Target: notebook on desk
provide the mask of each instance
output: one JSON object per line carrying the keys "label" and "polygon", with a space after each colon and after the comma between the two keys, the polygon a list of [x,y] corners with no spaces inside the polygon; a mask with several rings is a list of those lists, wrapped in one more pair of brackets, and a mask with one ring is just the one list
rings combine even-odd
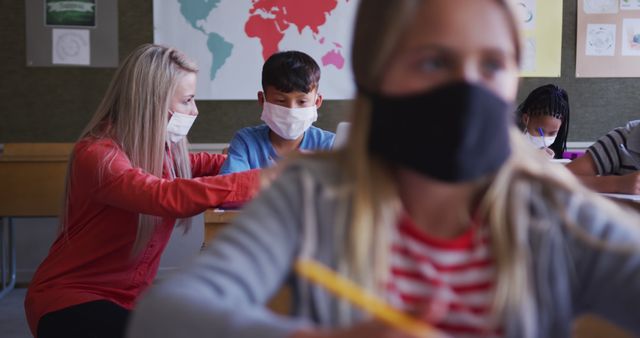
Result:
{"label": "notebook on desk", "polygon": [[601,195],[612,198],[627,200],[633,201],[640,202],[640,195],[627,194],[613,193],[601,193]]}

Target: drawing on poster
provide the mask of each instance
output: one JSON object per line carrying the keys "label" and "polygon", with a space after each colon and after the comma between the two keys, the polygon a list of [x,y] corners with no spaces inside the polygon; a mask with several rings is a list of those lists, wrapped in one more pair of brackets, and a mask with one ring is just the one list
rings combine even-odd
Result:
{"label": "drawing on poster", "polygon": [[520,69],[522,77],[559,77],[561,73],[562,22],[563,0],[518,0],[514,2],[518,17],[518,21],[523,28],[524,37]]}
{"label": "drawing on poster", "polygon": [[80,65],[90,65],[90,39],[89,30],[85,29],[52,29],[52,63],[55,64]]}
{"label": "drawing on poster", "polygon": [[590,14],[616,13],[618,12],[618,0],[584,0],[584,9],[585,13]]}
{"label": "drawing on poster", "polygon": [[621,52],[623,56],[640,56],[640,19],[624,19],[622,29],[622,52]]}
{"label": "drawing on poster", "polygon": [[621,0],[620,3],[620,9],[623,10],[640,10],[640,0]]}
{"label": "drawing on poster", "polygon": [[586,55],[593,56],[613,56],[615,51],[615,43],[616,25],[612,24],[587,24],[586,49]]}
{"label": "drawing on poster", "polygon": [[537,14],[537,0],[519,0],[516,7],[522,24],[522,27],[526,30],[532,30],[536,28]]}
{"label": "drawing on poster", "polygon": [[533,37],[527,37],[524,42],[524,51],[522,59],[522,71],[530,71],[532,72],[536,70],[536,57],[537,53],[536,44],[536,39]]}

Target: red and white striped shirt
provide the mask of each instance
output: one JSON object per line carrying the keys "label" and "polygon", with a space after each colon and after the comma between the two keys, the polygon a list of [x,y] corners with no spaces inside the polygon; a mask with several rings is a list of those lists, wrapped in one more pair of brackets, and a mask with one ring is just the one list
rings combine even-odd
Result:
{"label": "red and white striped shirt", "polygon": [[492,325],[491,310],[495,272],[493,261],[491,257],[488,232],[485,227],[474,224],[462,235],[454,239],[446,240],[433,238],[417,227],[409,217],[404,217],[398,224],[397,236],[392,243],[391,265],[391,277],[387,286],[389,301],[392,305],[405,311],[416,311],[425,310],[433,301],[443,305],[447,310],[442,318],[431,324],[453,337],[502,337],[502,330]]}

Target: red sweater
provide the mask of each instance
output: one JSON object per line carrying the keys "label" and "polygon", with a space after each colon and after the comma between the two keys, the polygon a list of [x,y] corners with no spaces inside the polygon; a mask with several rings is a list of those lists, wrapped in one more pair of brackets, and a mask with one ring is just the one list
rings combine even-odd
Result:
{"label": "red sweater", "polygon": [[[193,216],[221,203],[246,201],[256,194],[259,184],[258,170],[215,177],[225,159],[224,155],[200,153],[190,155],[193,179],[181,179],[169,180],[152,175],[132,166],[128,158],[112,140],[81,140],[75,147],[68,207],[68,231],[58,237],[53,244],[46,259],[41,263],[32,280],[25,301],[25,310],[31,331],[35,336],[39,319],[47,313],[82,303],[98,300],[108,300],[128,309],[132,309],[137,298],[151,283],[156,274],[162,253],[170,237],[176,218]],[[131,257],[132,248],[136,237],[139,212],[162,217],[162,221],[143,252],[138,257]],[[117,154],[106,169],[101,170],[100,166],[111,151]]]}

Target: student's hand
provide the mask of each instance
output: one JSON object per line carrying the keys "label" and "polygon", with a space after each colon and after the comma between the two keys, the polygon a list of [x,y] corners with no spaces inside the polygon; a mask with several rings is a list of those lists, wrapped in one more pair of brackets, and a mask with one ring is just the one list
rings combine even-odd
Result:
{"label": "student's hand", "polygon": [[[450,308],[450,302],[444,300],[444,298],[434,297],[431,301],[417,308],[410,312],[412,316],[420,320],[422,320],[428,323],[438,323],[444,320],[447,316],[449,312]],[[442,290],[435,291],[438,293],[442,292]]]}
{"label": "student's hand", "polygon": [[638,195],[640,192],[640,171],[638,171],[633,173],[621,176],[618,177],[618,186],[617,191],[621,193]]}
{"label": "student's hand", "polygon": [[[358,337],[375,338],[415,338],[417,337],[394,328],[378,320],[368,320],[349,328],[332,331],[316,331],[298,332],[290,338],[354,338]],[[417,319],[430,323],[436,323],[442,321],[448,313],[450,304],[445,301],[439,301],[437,299],[410,312],[410,315]],[[443,333],[433,334],[424,338],[447,338]]]}
{"label": "student's hand", "polygon": [[315,331],[311,330],[307,331],[299,331],[295,333],[289,338],[357,338],[361,337],[366,338],[417,338],[413,336],[393,328],[379,321],[373,320],[369,320],[348,328],[329,331]]}
{"label": "student's hand", "polygon": [[548,148],[544,148],[540,149],[545,155],[547,158],[552,159],[555,157],[555,152],[551,149],[547,147]]}
{"label": "student's hand", "polygon": [[369,320],[345,329],[338,330],[327,336],[327,338],[351,338],[356,337],[379,338],[417,338],[413,336],[391,327],[377,320]]}

